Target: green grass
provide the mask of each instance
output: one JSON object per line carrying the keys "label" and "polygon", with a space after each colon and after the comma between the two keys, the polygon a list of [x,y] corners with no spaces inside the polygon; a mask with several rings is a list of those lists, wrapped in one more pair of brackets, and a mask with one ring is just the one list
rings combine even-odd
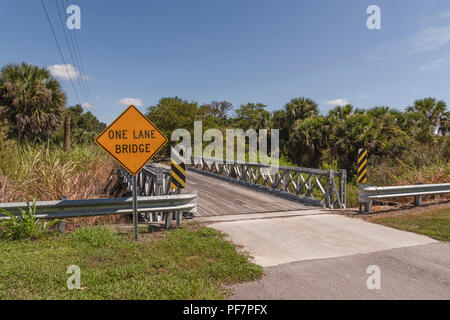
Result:
{"label": "green grass", "polygon": [[[224,239],[224,235],[214,230],[197,225],[189,224],[180,229],[150,234],[141,234],[142,241],[137,243],[133,242],[130,234],[120,234],[105,227],[91,227],[79,229],[73,233],[61,235],[53,234],[39,240],[31,241],[0,241],[0,299],[222,299],[229,293],[225,285],[258,279],[264,274],[262,267],[249,263],[246,256],[237,252],[235,246]],[[67,288],[66,282],[70,274],[65,274],[69,265],[78,265],[81,270],[81,290]]]}
{"label": "green grass", "polygon": [[428,236],[437,240],[446,241],[450,241],[450,208],[445,208],[443,209],[439,209],[428,212],[422,215],[407,215],[407,214],[396,217],[382,218],[375,218],[370,221],[379,223],[387,226]]}

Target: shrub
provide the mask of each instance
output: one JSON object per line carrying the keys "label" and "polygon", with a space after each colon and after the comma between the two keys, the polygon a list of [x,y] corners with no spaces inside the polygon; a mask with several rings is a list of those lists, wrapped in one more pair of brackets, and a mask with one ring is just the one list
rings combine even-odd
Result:
{"label": "shrub", "polygon": [[27,210],[19,209],[20,215],[13,214],[3,209],[0,209],[0,213],[1,213],[11,218],[0,222],[0,235],[4,238],[13,240],[27,238],[31,240],[37,239],[40,236],[48,231],[50,227],[59,222],[60,220],[56,219],[51,221],[44,222],[36,218],[36,202],[34,198],[31,206],[29,202],[27,202]]}

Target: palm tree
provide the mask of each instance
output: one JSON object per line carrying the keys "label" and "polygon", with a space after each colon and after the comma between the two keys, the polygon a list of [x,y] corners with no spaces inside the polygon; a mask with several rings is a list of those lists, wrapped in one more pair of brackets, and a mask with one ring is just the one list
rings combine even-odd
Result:
{"label": "palm tree", "polygon": [[446,103],[442,100],[438,101],[434,98],[429,97],[431,98],[427,98],[414,101],[414,105],[407,107],[407,112],[416,112],[421,113],[429,120],[431,124],[435,126],[439,125],[439,121],[442,116],[446,111]]}
{"label": "palm tree", "polygon": [[59,128],[64,110],[65,106],[66,98],[64,93],[61,89],[59,82],[52,77],[47,70],[30,64],[23,63],[21,64],[10,64],[2,68],[0,75],[0,106],[2,106],[7,117],[17,134],[19,141],[23,138],[40,137],[50,134]]}
{"label": "palm tree", "polygon": [[308,98],[301,97],[299,98],[295,98],[285,105],[286,115],[287,120],[291,123],[293,123],[299,120],[301,121],[311,117],[318,116],[318,105],[312,100]]}
{"label": "palm tree", "polygon": [[328,132],[323,128],[326,128],[328,120],[324,117],[320,116],[318,117],[311,117],[302,121],[298,120],[292,129],[287,142],[287,150],[290,157],[294,162],[302,166],[308,166],[317,167],[320,165],[320,161],[323,150],[326,149],[326,145],[328,140]]}
{"label": "palm tree", "polygon": [[337,106],[329,111],[328,115],[333,119],[343,120],[354,113],[354,109],[352,105],[350,104],[348,104],[344,106]]}
{"label": "palm tree", "polygon": [[443,113],[440,118],[439,120],[440,126],[439,130],[443,136],[446,136],[450,130],[450,112],[448,111],[444,113]]}

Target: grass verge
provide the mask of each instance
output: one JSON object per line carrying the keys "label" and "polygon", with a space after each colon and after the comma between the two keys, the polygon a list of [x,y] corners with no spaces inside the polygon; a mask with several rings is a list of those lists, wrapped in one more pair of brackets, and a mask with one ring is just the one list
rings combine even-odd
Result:
{"label": "grass verge", "polygon": [[435,209],[412,215],[410,214],[401,214],[397,216],[383,217],[372,217],[369,221],[381,224],[398,229],[422,234],[441,241],[450,241],[450,208],[441,208],[439,209]]}
{"label": "grass verge", "polygon": [[[258,279],[264,274],[262,267],[249,263],[248,257],[236,251],[236,247],[224,239],[224,235],[217,231],[194,224],[186,224],[180,229],[161,232],[156,237],[151,234],[141,234],[141,241],[137,243],[132,242],[130,233],[121,234],[104,227],[87,227],[79,229],[72,233],[62,235],[50,234],[45,238],[33,241],[0,241],[0,299],[222,299],[230,293],[225,287],[230,284]],[[78,265],[81,270],[81,289],[69,290],[65,284],[70,275],[65,273],[70,265]]]}

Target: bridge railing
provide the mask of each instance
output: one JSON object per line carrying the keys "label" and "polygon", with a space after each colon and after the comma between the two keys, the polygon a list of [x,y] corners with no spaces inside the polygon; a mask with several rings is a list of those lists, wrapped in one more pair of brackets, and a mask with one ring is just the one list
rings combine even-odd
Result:
{"label": "bridge railing", "polygon": [[[137,181],[137,195],[145,197],[177,195],[180,194],[180,190],[175,190],[171,188],[171,177],[170,170],[159,164],[155,163],[148,163],[137,176],[136,183]],[[165,217],[165,213],[161,211],[156,211],[152,212],[148,212],[140,216],[144,221],[153,222],[160,221]],[[121,169],[127,185],[128,191],[132,192],[132,176],[125,169]],[[192,210],[183,210],[179,211],[190,216],[196,212],[196,207]],[[196,194],[195,190],[192,194]]]}
{"label": "bridge railing", "polygon": [[337,171],[295,167],[280,166],[274,169],[268,164],[233,161],[223,159],[199,157],[192,157],[189,169],[198,172],[217,177],[230,181],[295,200],[302,201],[332,209],[337,207],[342,208],[346,208],[346,183],[347,173],[345,169]]}
{"label": "bridge railing", "polygon": [[[154,163],[150,163],[146,166],[145,166],[137,176],[137,194],[140,196],[156,196],[173,194],[174,192],[170,187],[170,178],[171,180],[170,170],[158,164]],[[122,169],[123,174],[126,182],[128,186],[128,191],[132,191],[132,176],[126,170]]]}

